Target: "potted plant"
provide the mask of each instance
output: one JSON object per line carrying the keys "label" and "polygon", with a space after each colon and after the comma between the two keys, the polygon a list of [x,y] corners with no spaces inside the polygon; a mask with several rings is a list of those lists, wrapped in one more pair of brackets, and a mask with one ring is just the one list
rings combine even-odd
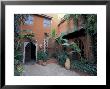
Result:
{"label": "potted plant", "polygon": [[47,62],[46,63],[47,59],[47,54],[48,53],[44,52],[42,54],[43,58],[42,56],[43,60],[43,61],[42,65],[45,66],[46,66]]}
{"label": "potted plant", "polygon": [[42,56],[42,51],[38,51],[37,56],[38,64],[42,65],[41,64],[43,63]]}
{"label": "potted plant", "polygon": [[41,65],[46,65],[47,57],[47,53],[42,51],[38,51],[37,55],[38,63]]}

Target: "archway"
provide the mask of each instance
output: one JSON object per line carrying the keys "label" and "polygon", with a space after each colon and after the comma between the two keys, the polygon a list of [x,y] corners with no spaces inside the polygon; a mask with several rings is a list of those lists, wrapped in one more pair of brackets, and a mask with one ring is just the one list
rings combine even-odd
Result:
{"label": "archway", "polygon": [[25,50],[25,63],[33,62],[36,61],[36,48],[35,44],[34,44],[31,42],[30,42],[26,45]]}

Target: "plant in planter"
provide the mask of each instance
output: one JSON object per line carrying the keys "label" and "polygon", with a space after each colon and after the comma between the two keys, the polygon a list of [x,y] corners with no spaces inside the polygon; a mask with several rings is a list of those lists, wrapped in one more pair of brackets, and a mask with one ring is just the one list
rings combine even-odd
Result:
{"label": "plant in planter", "polygon": [[58,61],[60,65],[64,66],[64,64],[66,60],[67,57],[66,52],[60,52],[58,55]]}
{"label": "plant in planter", "polygon": [[75,57],[76,59],[79,54],[80,59],[82,59],[81,52],[81,50],[78,45],[74,42],[73,42],[69,45],[69,49],[70,47],[73,51],[72,52]]}
{"label": "plant in planter", "polygon": [[48,56],[46,52],[44,52],[42,53],[43,57],[43,64],[41,65],[45,66],[47,63],[46,64],[47,58]]}
{"label": "plant in planter", "polygon": [[37,56],[38,63],[41,65],[43,63],[42,56],[42,51],[38,51]]}
{"label": "plant in planter", "polygon": [[38,63],[44,65],[46,65],[47,57],[48,57],[46,52],[40,51],[38,51],[37,55]]}
{"label": "plant in planter", "polygon": [[70,69],[70,59],[68,57],[67,53],[64,51],[58,54],[58,60],[59,64],[67,69]]}

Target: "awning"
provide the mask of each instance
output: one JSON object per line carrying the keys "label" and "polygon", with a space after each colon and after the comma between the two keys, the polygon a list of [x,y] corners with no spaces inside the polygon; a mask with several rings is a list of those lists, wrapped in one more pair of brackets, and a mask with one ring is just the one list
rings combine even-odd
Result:
{"label": "awning", "polygon": [[79,29],[81,30],[77,30],[73,32],[66,34],[62,37],[65,39],[76,38],[78,37],[85,36],[85,29]]}

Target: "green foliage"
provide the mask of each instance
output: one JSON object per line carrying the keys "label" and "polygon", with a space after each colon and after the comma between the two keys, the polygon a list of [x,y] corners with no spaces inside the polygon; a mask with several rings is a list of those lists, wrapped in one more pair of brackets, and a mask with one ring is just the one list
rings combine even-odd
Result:
{"label": "green foliage", "polygon": [[84,15],[85,19],[86,19],[85,23],[86,33],[89,34],[90,38],[91,36],[92,44],[92,51],[94,55],[96,61],[97,57],[97,15],[95,14],[86,14],[88,15]]}
{"label": "green foliage", "polygon": [[15,37],[17,37],[19,33],[20,29],[19,28],[20,25],[25,23],[25,22],[28,18],[28,14],[15,14],[14,17],[14,27]]}
{"label": "green foliage", "polygon": [[51,37],[54,38],[56,37],[56,31],[54,27],[51,31]]}
{"label": "green foliage", "polygon": [[38,51],[37,55],[37,59],[40,60],[46,61],[48,57],[48,54],[47,53],[42,51]]}
{"label": "green foliage", "polygon": [[23,37],[30,39],[33,37],[34,37],[34,33],[30,34],[27,34]]}
{"label": "green foliage", "polygon": [[97,33],[97,15],[95,14],[66,14],[64,17],[65,20],[70,21],[72,17],[74,21],[74,23],[75,25],[73,26],[78,26],[78,19],[81,15],[85,20],[85,23],[84,21],[85,25],[86,26],[84,26],[86,30],[87,33],[91,36],[92,36]]}
{"label": "green foliage", "polygon": [[75,51],[75,52],[80,53],[81,51],[81,50],[75,42],[72,42],[69,47]]}
{"label": "green foliage", "polygon": [[19,61],[22,62],[23,54],[18,51],[16,51],[15,54],[14,59]]}
{"label": "green foliage", "polygon": [[23,56],[20,52],[20,51],[15,50],[15,52],[14,56],[15,54],[14,59],[14,75],[16,76],[20,76],[22,73],[24,69],[22,64],[22,60]]}
{"label": "green foliage", "polygon": [[57,38],[56,37],[56,42],[59,44],[63,44],[68,42],[68,40],[63,38],[64,34],[61,34],[61,36]]}
{"label": "green foliage", "polygon": [[66,63],[66,58],[68,57],[66,52],[61,52],[59,53],[58,54],[58,58],[57,58],[60,65],[64,66],[65,61]]}
{"label": "green foliage", "polygon": [[24,70],[24,68],[22,64],[17,60],[15,60],[14,63],[14,75],[16,76],[20,76]]}
{"label": "green foliage", "polygon": [[85,23],[85,27],[87,30],[86,31],[90,36],[94,36],[97,32],[97,15],[95,14],[86,14],[88,15],[84,15],[86,20]]}
{"label": "green foliage", "polygon": [[16,46],[14,52],[14,75],[16,76],[20,76],[21,75],[23,71],[23,67],[22,63],[23,55],[21,51],[21,49],[20,49],[22,44],[18,41],[17,43],[16,41]]}
{"label": "green foliage", "polygon": [[70,48],[75,52],[79,54],[81,57],[81,50],[78,45],[74,42],[73,42],[70,44],[69,44],[67,39],[63,39],[63,35],[60,36],[60,37],[56,39],[57,43],[62,45],[62,46],[66,48],[64,49]]}
{"label": "green foliage", "polygon": [[65,21],[66,19],[68,23],[73,17],[74,23],[74,30],[77,30],[78,28],[78,19],[81,15],[84,19],[84,24],[83,22],[84,26],[84,29],[86,29],[85,32],[86,33],[89,35],[92,41],[92,51],[94,55],[96,61],[97,57],[97,14],[66,14],[64,17]]}
{"label": "green foliage", "polygon": [[34,37],[34,33],[31,31],[30,33],[29,30],[25,31],[27,30],[24,30],[20,31],[20,32],[18,36],[19,39],[32,39]]}
{"label": "green foliage", "polygon": [[80,15],[81,17],[81,14],[66,14],[64,17],[65,20],[69,23],[70,20],[73,19],[74,25],[74,31],[78,30],[78,19]]}
{"label": "green foliage", "polygon": [[97,75],[97,67],[91,64],[86,61],[83,61],[75,60],[71,62],[71,69],[76,69],[82,72],[85,72],[92,75]]}
{"label": "green foliage", "polygon": [[20,76],[21,75],[23,71],[22,58],[22,50],[21,52],[22,43],[20,42],[20,38],[21,40],[23,36],[20,34],[20,27],[19,29],[20,25],[20,24],[24,24],[25,20],[27,19],[28,15],[24,14],[15,14],[14,17],[14,50],[15,48],[14,55],[14,75],[16,76]]}

